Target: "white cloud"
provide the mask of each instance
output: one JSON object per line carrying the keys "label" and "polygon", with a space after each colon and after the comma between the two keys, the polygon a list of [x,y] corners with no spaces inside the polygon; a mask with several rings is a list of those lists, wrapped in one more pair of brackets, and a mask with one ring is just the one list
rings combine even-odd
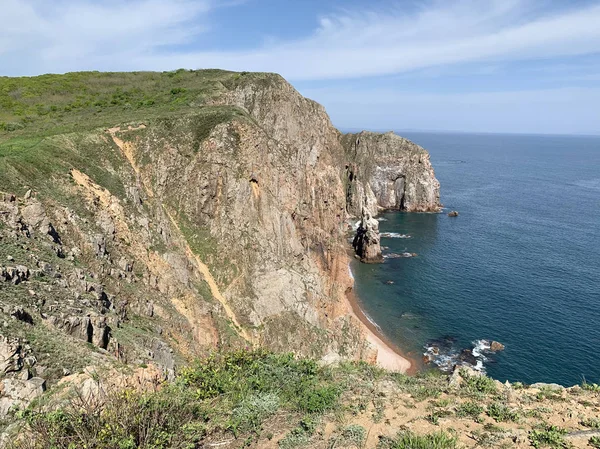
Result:
{"label": "white cloud", "polygon": [[1,0],[2,26],[0,30],[0,67],[4,73],[29,74],[50,71],[58,72],[87,69],[108,70],[164,70],[182,67],[193,68],[217,67],[238,70],[276,71],[293,80],[350,78],[398,73],[424,68],[479,61],[506,61],[556,57],[600,52],[600,2],[577,7],[564,3],[556,10],[557,2],[525,0],[432,0],[414,9],[398,6],[388,8],[385,12],[366,9],[347,10],[320,18],[318,26],[303,39],[269,43],[250,50],[206,51],[188,50],[201,45],[210,10],[225,4],[216,0],[59,0],[52,2],[41,0]]}
{"label": "white cloud", "polygon": [[177,45],[189,43],[203,30],[203,17],[211,8],[210,0],[134,0],[130,1],[106,0],[101,1],[87,0],[77,1],[61,0],[50,2],[42,0],[1,0],[2,26],[0,30],[0,67],[8,72],[23,73],[42,73],[46,71],[56,72],[87,69],[128,69],[132,58],[142,55],[152,55],[161,47],[168,45]]}
{"label": "white cloud", "polygon": [[154,65],[161,69],[177,65],[191,67],[218,67],[240,70],[276,71],[293,80],[347,78],[398,73],[429,67],[477,61],[502,61],[547,58],[600,52],[600,3],[574,9],[549,11],[541,8],[542,4],[525,0],[455,0],[430,2],[427,6],[411,12],[395,9],[385,13],[358,11],[322,18],[319,27],[307,38],[292,42],[284,42],[242,52],[195,52],[164,57],[153,55],[139,57],[135,63],[141,66]]}

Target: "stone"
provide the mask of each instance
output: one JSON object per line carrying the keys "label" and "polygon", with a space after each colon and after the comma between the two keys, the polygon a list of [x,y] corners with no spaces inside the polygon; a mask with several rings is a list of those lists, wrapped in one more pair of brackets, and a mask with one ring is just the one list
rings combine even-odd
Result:
{"label": "stone", "polygon": [[32,190],[30,189],[28,190],[27,190],[24,196],[25,201],[26,200],[29,200],[32,196]]}
{"label": "stone", "polygon": [[380,245],[379,226],[378,221],[372,217],[370,213],[365,209],[363,209],[362,219],[353,241],[353,246],[356,254],[363,263],[383,263],[383,258]]}
{"label": "stone", "polygon": [[456,211],[452,211],[447,214],[450,217],[458,217],[459,215],[460,214]]}
{"label": "stone", "polygon": [[490,351],[495,352],[503,351],[505,348],[505,346],[503,344],[496,341],[492,341],[490,347]]}

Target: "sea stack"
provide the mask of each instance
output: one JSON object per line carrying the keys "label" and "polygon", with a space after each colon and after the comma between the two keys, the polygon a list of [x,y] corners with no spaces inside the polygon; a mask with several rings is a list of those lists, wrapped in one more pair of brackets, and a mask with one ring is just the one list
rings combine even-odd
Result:
{"label": "sea stack", "polygon": [[383,263],[383,258],[380,244],[379,225],[378,221],[372,217],[370,212],[363,207],[362,214],[362,218],[353,241],[353,246],[356,254],[363,263]]}

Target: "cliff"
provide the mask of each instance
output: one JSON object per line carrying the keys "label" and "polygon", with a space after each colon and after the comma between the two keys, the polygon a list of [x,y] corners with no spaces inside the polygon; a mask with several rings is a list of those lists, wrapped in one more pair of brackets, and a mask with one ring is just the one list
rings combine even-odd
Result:
{"label": "cliff", "polygon": [[347,134],[343,136],[342,141],[347,157],[347,209],[350,214],[360,215],[363,207],[374,216],[382,209],[393,210],[402,210],[410,212],[438,212],[441,208],[439,190],[439,183],[436,178],[427,151],[414,143],[391,132],[384,134],[362,132],[357,134]]}
{"label": "cliff", "polygon": [[[0,78],[0,189],[2,196],[0,203],[0,314],[4,375],[0,414],[8,415],[57,382],[89,366],[155,364],[166,377],[173,377],[178,367],[214,348],[265,347],[275,351],[289,351],[325,360],[377,360],[376,348],[365,339],[366,330],[354,315],[344,295],[353,283],[348,270],[347,224],[360,214],[359,205],[365,204],[376,214],[371,198],[381,207],[411,210],[436,210],[440,193],[426,151],[396,136],[367,133],[343,137],[332,125],[323,107],[305,98],[278,75],[204,71],[179,71],[160,74],[150,73],[116,74],[85,73],[22,79]],[[28,385],[10,390],[9,385],[17,377]]]}

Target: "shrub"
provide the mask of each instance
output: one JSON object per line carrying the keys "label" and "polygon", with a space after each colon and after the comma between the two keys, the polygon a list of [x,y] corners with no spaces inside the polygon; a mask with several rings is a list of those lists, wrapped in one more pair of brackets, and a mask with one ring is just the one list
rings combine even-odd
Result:
{"label": "shrub", "polygon": [[497,392],[496,386],[494,381],[490,378],[482,375],[480,376],[477,375],[473,376],[466,374],[463,375],[464,381],[462,388],[465,389],[468,393],[477,394],[493,394]]}
{"label": "shrub", "polygon": [[457,407],[456,416],[461,417],[470,417],[474,419],[478,417],[484,411],[483,407],[474,402],[468,402],[464,403]]}
{"label": "shrub", "polygon": [[597,436],[593,436],[589,439],[588,444],[594,448],[600,449],[600,437]]}
{"label": "shrub", "polygon": [[503,404],[495,402],[488,407],[487,412],[488,416],[489,416],[498,422],[516,422],[521,418],[518,412],[509,408],[509,407]]}
{"label": "shrub", "polygon": [[544,428],[532,430],[529,435],[529,439],[533,447],[538,448],[545,447],[560,448],[565,446],[564,436],[567,432],[567,431],[556,426],[548,426]]}
{"label": "shrub", "polygon": [[358,447],[362,447],[364,442],[366,438],[366,432],[365,428],[359,425],[353,424],[346,427],[342,430],[342,438],[347,445],[352,445]]}

